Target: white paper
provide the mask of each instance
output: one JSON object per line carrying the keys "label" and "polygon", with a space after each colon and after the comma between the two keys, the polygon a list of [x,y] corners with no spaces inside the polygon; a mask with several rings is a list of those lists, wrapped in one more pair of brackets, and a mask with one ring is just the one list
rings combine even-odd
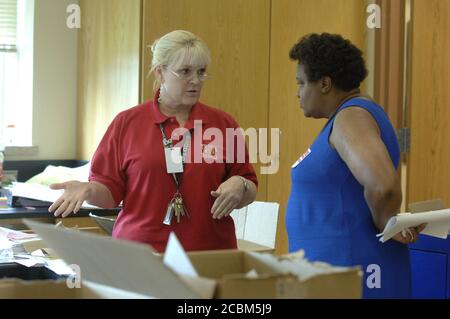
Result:
{"label": "white paper", "polygon": [[425,229],[420,233],[439,238],[446,239],[450,229],[450,209],[443,209],[445,210],[440,210],[417,213],[404,213],[391,217],[387,223],[382,233],[377,235],[380,239],[381,242],[385,242],[403,230],[405,230],[411,227],[415,227],[425,223],[427,224]]}
{"label": "white paper", "polygon": [[42,249],[38,249],[34,251],[30,254],[32,256],[45,258],[46,256],[46,255]]}
{"label": "white paper", "polygon": [[46,260],[46,264],[45,267],[57,274],[60,275],[76,275],[73,269],[67,265],[64,261],[60,259],[55,259],[57,260]]}
{"label": "white paper", "polygon": [[238,240],[238,244],[243,243],[243,240],[261,246],[267,247],[267,249],[275,249],[275,244],[278,218],[279,204],[270,202],[260,202],[256,201],[247,206],[239,209],[233,210],[230,215],[233,219],[235,225],[236,237]]}
{"label": "white paper", "polygon": [[36,238],[39,236],[35,234],[31,234],[18,231],[9,229],[8,228],[0,227],[0,239],[13,240],[22,240]]}
{"label": "white paper", "polygon": [[31,256],[29,255],[16,255],[13,261],[18,264],[20,264],[27,267],[32,267],[38,265],[46,265],[46,262],[44,258]]}
{"label": "white paper", "polygon": [[182,246],[174,233],[170,233],[168,242],[164,256],[163,260],[164,264],[174,271],[175,273],[194,277],[198,277],[198,273],[193,266],[185,252]]}
{"label": "white paper", "polygon": [[0,238],[0,250],[7,249],[11,249],[13,245],[14,244],[5,238]]}
{"label": "white paper", "polygon": [[33,259],[15,259],[14,262],[18,264],[22,265],[29,268],[41,263]]}
{"label": "white paper", "polygon": [[300,251],[294,254],[290,254],[288,258],[282,256],[278,257],[271,254],[265,254],[250,252],[249,253],[253,258],[260,261],[271,268],[274,273],[294,274],[302,281],[320,275],[337,273],[346,272],[354,267],[343,267],[333,266],[323,262],[311,262],[304,258],[304,251]]}
{"label": "white paper", "polygon": [[13,250],[12,248],[13,244],[9,241],[5,239],[1,238],[0,239],[0,263],[8,262],[12,260],[10,259],[13,259]]}
{"label": "white paper", "polygon": [[34,183],[44,185],[49,185],[55,183],[60,183],[68,181],[74,180],[82,182],[87,182],[88,180],[90,168],[90,162],[80,167],[73,168],[69,167],[61,166],[48,165],[42,172],[32,177],[25,182],[28,183]]}

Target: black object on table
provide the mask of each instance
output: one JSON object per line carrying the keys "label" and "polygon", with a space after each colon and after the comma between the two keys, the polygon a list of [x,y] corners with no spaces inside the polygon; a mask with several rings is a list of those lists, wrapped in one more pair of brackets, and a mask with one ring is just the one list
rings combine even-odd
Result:
{"label": "black object on table", "polygon": [[28,267],[15,263],[0,263],[0,279],[11,278],[15,278],[25,280],[54,280],[67,278],[67,276],[59,275],[55,273],[47,268],[42,266],[36,267]]}

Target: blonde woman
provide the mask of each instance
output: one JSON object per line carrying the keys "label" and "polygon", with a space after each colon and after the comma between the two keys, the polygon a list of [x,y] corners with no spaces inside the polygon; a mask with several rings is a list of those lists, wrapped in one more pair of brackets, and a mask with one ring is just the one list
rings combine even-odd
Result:
{"label": "blonde woman", "polygon": [[[245,206],[253,202],[256,196],[257,180],[241,135],[235,134],[232,139],[226,137],[227,129],[233,129],[236,133],[239,126],[231,116],[222,111],[202,104],[199,100],[211,58],[206,44],[197,36],[188,31],[179,30],[168,33],[152,44],[153,57],[151,69],[155,77],[155,96],[152,100],[122,112],[113,120],[93,156],[89,183],[73,182],[51,185],[55,189],[64,189],[65,193],[48,209],[56,216],[66,216],[79,210],[83,201],[104,208],[116,207],[123,200],[123,207],[114,226],[113,237],[147,243],[160,252],[164,251],[170,232],[174,231],[186,250],[231,249],[236,247],[234,223],[229,215],[233,209]],[[203,134],[209,130],[215,134]]]}

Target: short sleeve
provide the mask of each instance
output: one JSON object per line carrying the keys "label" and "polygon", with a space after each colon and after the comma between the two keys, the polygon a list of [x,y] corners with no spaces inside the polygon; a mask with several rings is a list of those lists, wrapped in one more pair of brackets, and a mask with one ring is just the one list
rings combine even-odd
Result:
{"label": "short sleeve", "polygon": [[109,126],[93,156],[91,163],[91,168],[89,177],[89,181],[101,183],[109,189],[115,202],[116,206],[123,200],[125,192],[125,187],[126,175],[122,169],[123,157],[121,150],[122,122],[119,114]]}

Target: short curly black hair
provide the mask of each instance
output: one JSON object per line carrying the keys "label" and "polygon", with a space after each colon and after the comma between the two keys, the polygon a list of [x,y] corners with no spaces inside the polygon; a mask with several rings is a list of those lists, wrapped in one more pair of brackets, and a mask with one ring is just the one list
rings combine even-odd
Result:
{"label": "short curly black hair", "polygon": [[319,34],[312,33],[305,36],[290,50],[289,57],[305,67],[305,71],[308,81],[316,81],[320,79],[324,76],[329,76],[336,87],[345,91],[350,91],[359,87],[361,82],[367,77],[367,71],[361,50],[359,49],[348,40],[343,38],[342,35],[325,33]]}

